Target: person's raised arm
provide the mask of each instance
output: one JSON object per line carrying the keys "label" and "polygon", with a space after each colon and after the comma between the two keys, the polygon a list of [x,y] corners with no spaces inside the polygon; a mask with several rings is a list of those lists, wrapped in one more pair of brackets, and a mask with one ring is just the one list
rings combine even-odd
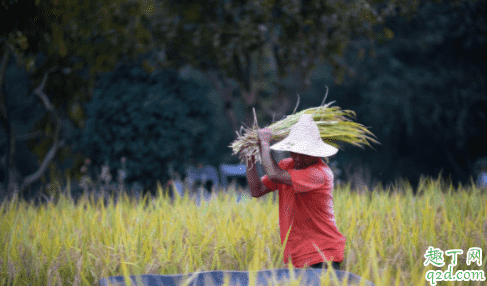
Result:
{"label": "person's raised arm", "polygon": [[257,167],[255,161],[255,156],[251,156],[251,157],[248,161],[246,168],[246,172],[248,184],[251,191],[251,195],[255,197],[259,195],[261,188],[261,181],[257,171]]}

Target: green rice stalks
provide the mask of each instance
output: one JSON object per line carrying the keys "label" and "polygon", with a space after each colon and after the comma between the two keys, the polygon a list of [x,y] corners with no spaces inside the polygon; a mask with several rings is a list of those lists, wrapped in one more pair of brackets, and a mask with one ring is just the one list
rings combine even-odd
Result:
{"label": "green rice stalks", "polygon": [[[348,143],[363,149],[362,145],[367,145],[372,148],[368,140],[378,144],[380,143],[368,135],[376,136],[362,125],[352,121],[344,116],[352,117],[356,117],[355,112],[348,110],[341,110],[340,107],[328,107],[336,101],[324,105],[328,92],[328,86],[327,91],[321,106],[307,109],[294,114],[299,104],[300,98],[298,93],[298,102],[292,114],[283,119],[268,126],[272,133],[271,140],[280,141],[286,138],[290,133],[292,126],[297,123],[302,114],[312,114],[313,119],[319,129],[321,139],[326,143],[340,149],[341,149],[337,142]],[[255,156],[256,162],[261,162],[259,141],[257,132],[260,128],[258,127],[255,109],[253,109],[254,117],[254,126],[247,128],[241,127],[240,132],[236,132],[238,137],[230,146],[233,151],[232,155],[239,155],[241,165],[245,159],[247,164],[251,156]],[[245,133],[242,137],[242,128]]]}

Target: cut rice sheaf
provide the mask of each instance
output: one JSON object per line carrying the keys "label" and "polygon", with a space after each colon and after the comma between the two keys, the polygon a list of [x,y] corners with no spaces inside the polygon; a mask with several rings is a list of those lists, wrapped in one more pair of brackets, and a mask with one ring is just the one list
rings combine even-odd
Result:
{"label": "cut rice sheaf", "polygon": [[[302,114],[311,114],[315,123],[317,124],[320,134],[321,139],[326,143],[339,149],[341,149],[337,142],[348,143],[363,148],[362,145],[367,145],[372,148],[368,141],[369,140],[380,145],[380,142],[367,135],[376,136],[362,125],[352,121],[344,116],[352,117],[356,117],[355,112],[348,110],[341,110],[338,106],[330,107],[335,101],[329,103],[324,105],[328,92],[328,86],[322,105],[318,107],[309,108],[294,114],[299,104],[300,97],[298,93],[298,101],[292,115],[287,116],[283,119],[274,123],[267,127],[270,129],[272,134],[271,139],[276,141],[280,141],[286,138],[290,133],[292,126],[298,122]],[[247,128],[241,127],[240,132],[236,132],[238,137],[230,146],[233,151],[232,155],[239,155],[242,165],[245,159],[246,164],[253,155],[257,162],[261,162],[259,146],[259,141],[257,132],[260,128],[258,127],[255,109],[253,109],[254,117],[254,126]],[[246,133],[242,136],[242,130]]]}

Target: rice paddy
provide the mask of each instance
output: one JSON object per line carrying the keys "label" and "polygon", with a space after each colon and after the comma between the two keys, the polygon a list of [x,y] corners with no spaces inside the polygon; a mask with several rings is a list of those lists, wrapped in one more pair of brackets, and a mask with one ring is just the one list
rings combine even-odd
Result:
{"label": "rice paddy", "polygon": [[[35,207],[25,202],[16,200],[0,206],[0,285],[97,285],[101,278],[122,275],[158,274],[167,275],[216,270],[254,271],[268,269],[294,268],[283,263],[283,249],[279,236],[278,204],[271,193],[261,198],[252,198],[237,204],[236,193],[244,191],[231,186],[225,192],[216,194],[215,198],[198,206],[188,195],[176,197],[172,204],[164,191],[167,187],[158,186],[158,197],[152,198],[146,196],[138,202],[124,194],[116,204],[113,199],[105,206],[102,200],[96,201],[93,195],[84,197],[75,204],[62,194],[58,201]],[[485,269],[487,244],[487,192],[472,185],[455,190],[440,178],[421,178],[416,197],[407,181],[383,191],[379,185],[374,192],[350,190],[350,184],[334,187],[334,208],[338,229],[346,236],[345,258],[340,267],[378,285],[434,285],[425,280],[429,271],[447,271],[452,256],[443,255],[445,266],[425,265],[425,254],[430,246],[441,250],[462,249],[463,253],[457,257],[457,265],[453,267],[453,275],[459,270],[480,271]],[[476,263],[466,264],[468,249],[478,247],[485,253],[480,257],[481,265]],[[469,280],[460,282],[437,281],[436,285],[482,285],[486,282]],[[334,285],[331,270],[324,279],[321,285]]]}

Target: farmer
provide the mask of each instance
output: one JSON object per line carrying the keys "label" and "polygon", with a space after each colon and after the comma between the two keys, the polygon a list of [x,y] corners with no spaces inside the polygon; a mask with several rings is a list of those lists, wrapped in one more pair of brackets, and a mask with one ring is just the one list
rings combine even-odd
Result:
{"label": "farmer", "polygon": [[[279,219],[281,243],[283,244],[290,228],[288,240],[284,252],[284,263],[287,264],[290,257],[295,268],[309,267],[316,268],[327,268],[326,261],[331,261],[333,268],[339,270],[344,257],[344,250],[346,238],[340,233],[336,225],[333,208],[333,173],[321,158],[331,156],[337,153],[338,149],[323,142],[320,136],[318,127],[309,114],[303,114],[296,124],[292,126],[290,133],[284,140],[270,147],[271,133],[268,128],[258,130],[261,157],[266,174],[260,179],[255,167],[255,157],[252,156],[247,164],[247,179],[253,197],[260,197],[275,190],[279,190]],[[291,158],[284,159],[277,165],[271,157],[270,149],[290,152]]]}

